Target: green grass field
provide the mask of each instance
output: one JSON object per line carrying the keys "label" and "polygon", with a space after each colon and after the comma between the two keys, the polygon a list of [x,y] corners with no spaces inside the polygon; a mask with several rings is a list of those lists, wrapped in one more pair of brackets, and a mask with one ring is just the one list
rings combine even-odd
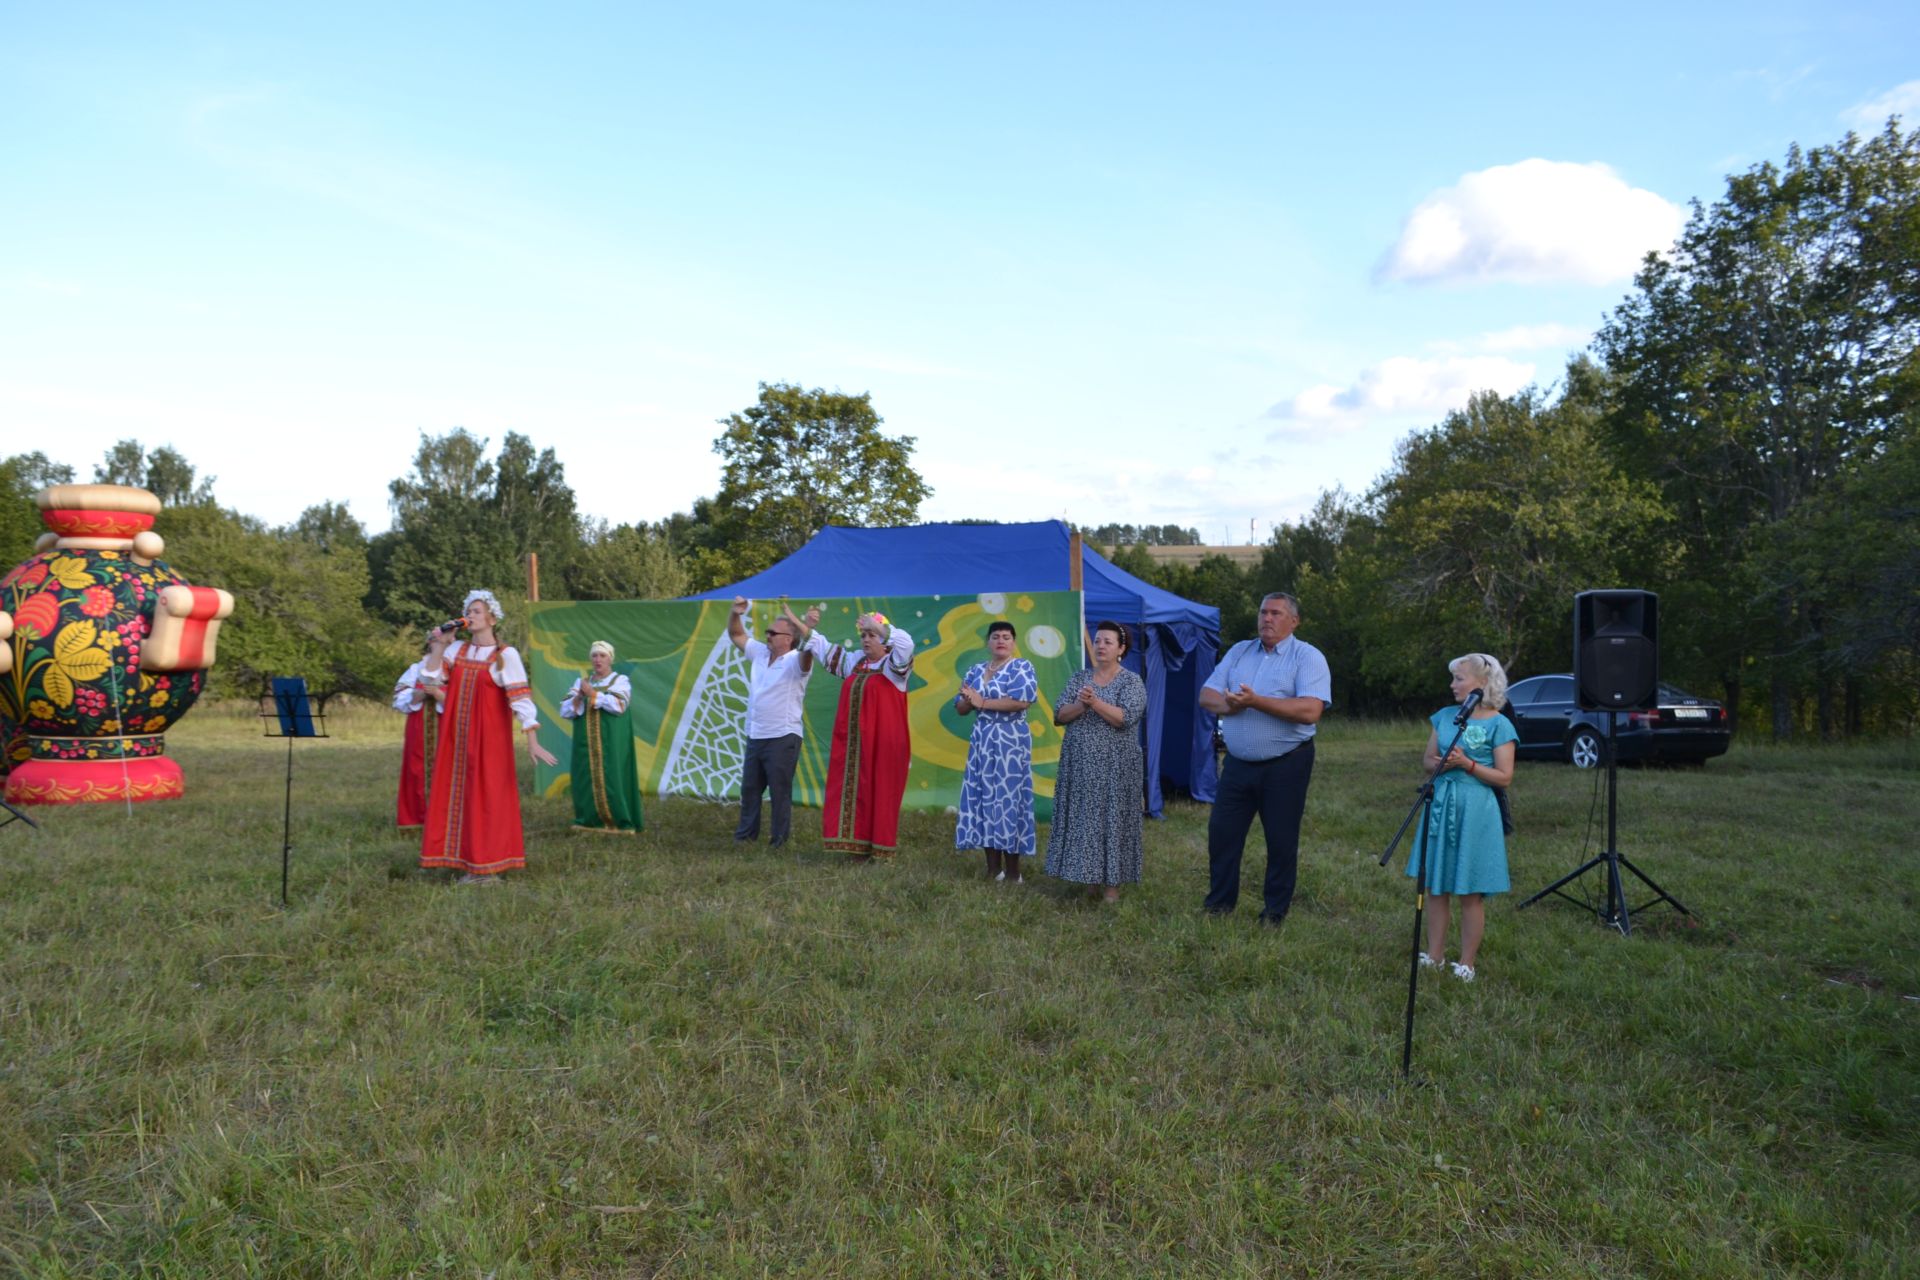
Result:
{"label": "green grass field", "polygon": [[[368,709],[338,718],[336,738],[297,746],[292,907],[278,906],[284,749],[258,740],[249,709],[203,708],[169,736],[190,793],[169,805],[37,811],[45,829],[0,832],[0,1273],[28,1276],[1596,1276],[1911,1275],[1920,1269],[1920,861],[1920,751],[1914,743],[1847,748],[1749,746],[1699,769],[1621,771],[1621,847],[1697,913],[1650,912],[1627,941],[1570,905],[1493,905],[1479,982],[1422,981],[1412,1087],[1398,1077],[1411,897],[1405,877],[1373,863],[1412,796],[1423,726],[1326,724],[1304,832],[1300,898],[1284,930],[1256,927],[1258,850],[1238,917],[1204,919],[1205,808],[1179,804],[1148,830],[1146,882],[1109,910],[1048,883],[995,887],[950,846],[951,818],[913,816],[896,865],[859,870],[817,851],[817,813],[799,813],[801,853],[733,849],[731,808],[653,800],[638,839],[570,833],[563,803],[528,802],[529,871],[480,891],[412,870],[417,843],[390,827],[400,718]],[[1595,780],[1563,766],[1522,765],[1512,875],[1522,897],[1579,862]]]}

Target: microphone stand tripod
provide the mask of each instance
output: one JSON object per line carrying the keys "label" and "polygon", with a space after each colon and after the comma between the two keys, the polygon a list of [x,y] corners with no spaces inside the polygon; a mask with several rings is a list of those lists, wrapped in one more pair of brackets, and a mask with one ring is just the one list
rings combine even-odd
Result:
{"label": "microphone stand tripod", "polygon": [[[1377,864],[1385,866],[1417,814],[1421,820],[1412,860],[1416,883],[1416,894],[1409,962],[1409,975],[1403,1039],[1402,1076],[1406,1080],[1410,1072],[1422,926],[1426,893],[1425,883],[1427,839],[1432,801],[1441,769],[1437,769],[1422,782],[1413,804],[1379,859]],[[1439,753],[1439,759],[1443,764],[1462,738],[1473,707],[1467,704],[1456,717],[1454,736]]]}

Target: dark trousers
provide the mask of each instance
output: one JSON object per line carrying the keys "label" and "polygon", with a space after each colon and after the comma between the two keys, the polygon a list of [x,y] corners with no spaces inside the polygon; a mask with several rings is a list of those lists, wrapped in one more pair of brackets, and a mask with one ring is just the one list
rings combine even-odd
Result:
{"label": "dark trousers", "polygon": [[1310,740],[1284,755],[1268,761],[1245,761],[1228,754],[1219,776],[1208,832],[1211,885],[1204,907],[1211,912],[1230,912],[1238,901],[1243,851],[1254,817],[1260,817],[1267,848],[1267,865],[1264,887],[1264,915],[1275,920],[1285,917],[1295,890],[1300,826],[1314,759],[1314,743]]}
{"label": "dark trousers", "polygon": [[770,791],[772,798],[770,844],[776,847],[783,845],[789,836],[792,799],[792,784],[802,743],[801,734],[792,734],[777,738],[748,740],[743,764],[740,816],[734,839],[742,841],[758,840],[763,791]]}

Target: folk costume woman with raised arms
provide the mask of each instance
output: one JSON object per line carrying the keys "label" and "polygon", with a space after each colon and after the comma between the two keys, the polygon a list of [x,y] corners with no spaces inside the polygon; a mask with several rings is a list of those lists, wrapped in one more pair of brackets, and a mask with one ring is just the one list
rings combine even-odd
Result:
{"label": "folk costume woman with raised arms", "polygon": [[494,630],[504,617],[494,593],[479,589],[466,597],[464,622],[471,639],[450,641],[437,662],[429,659],[424,672],[431,696],[444,707],[422,847],[421,867],[463,870],[462,883],[490,883],[494,874],[526,865],[513,740],[516,718],[534,760],[551,766],[558,762],[534,737],[538,724],[526,670],[517,650],[499,643]]}
{"label": "folk costume woman with raised arms", "polygon": [[[869,613],[857,618],[861,647],[855,652],[830,644],[816,631],[805,642],[815,661],[843,680],[832,740],[823,811],[823,843],[826,850],[844,852],[858,860],[892,857],[897,850],[899,816],[912,755],[905,694],[913,663],[914,641],[906,629],[893,626],[883,614]],[[787,619],[805,632],[805,623],[786,608]]]}
{"label": "folk costume woman with raised arms", "polygon": [[591,673],[576,680],[560,707],[561,718],[574,721],[570,783],[577,828],[613,832],[637,832],[644,827],[633,740],[627,711],[631,698],[630,678],[611,669],[615,653],[610,642],[594,641],[590,647]]}

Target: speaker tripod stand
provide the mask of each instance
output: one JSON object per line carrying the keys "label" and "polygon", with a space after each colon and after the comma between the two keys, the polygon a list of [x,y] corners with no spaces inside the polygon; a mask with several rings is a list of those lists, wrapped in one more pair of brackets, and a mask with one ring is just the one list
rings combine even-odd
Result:
{"label": "speaker tripod stand", "polygon": [[[1617,929],[1624,936],[1632,936],[1632,915],[1664,902],[1691,919],[1688,909],[1638,868],[1617,847],[1617,746],[1615,733],[1618,712],[1609,712],[1608,717],[1606,760],[1607,782],[1607,812],[1606,843],[1603,851],[1520,904],[1518,909],[1524,909],[1550,894],[1556,895],[1585,909],[1594,909],[1601,923]],[[1564,887],[1599,866],[1606,869],[1605,901],[1598,906],[1567,893]],[[1656,895],[1638,907],[1629,907],[1622,869]]]}

